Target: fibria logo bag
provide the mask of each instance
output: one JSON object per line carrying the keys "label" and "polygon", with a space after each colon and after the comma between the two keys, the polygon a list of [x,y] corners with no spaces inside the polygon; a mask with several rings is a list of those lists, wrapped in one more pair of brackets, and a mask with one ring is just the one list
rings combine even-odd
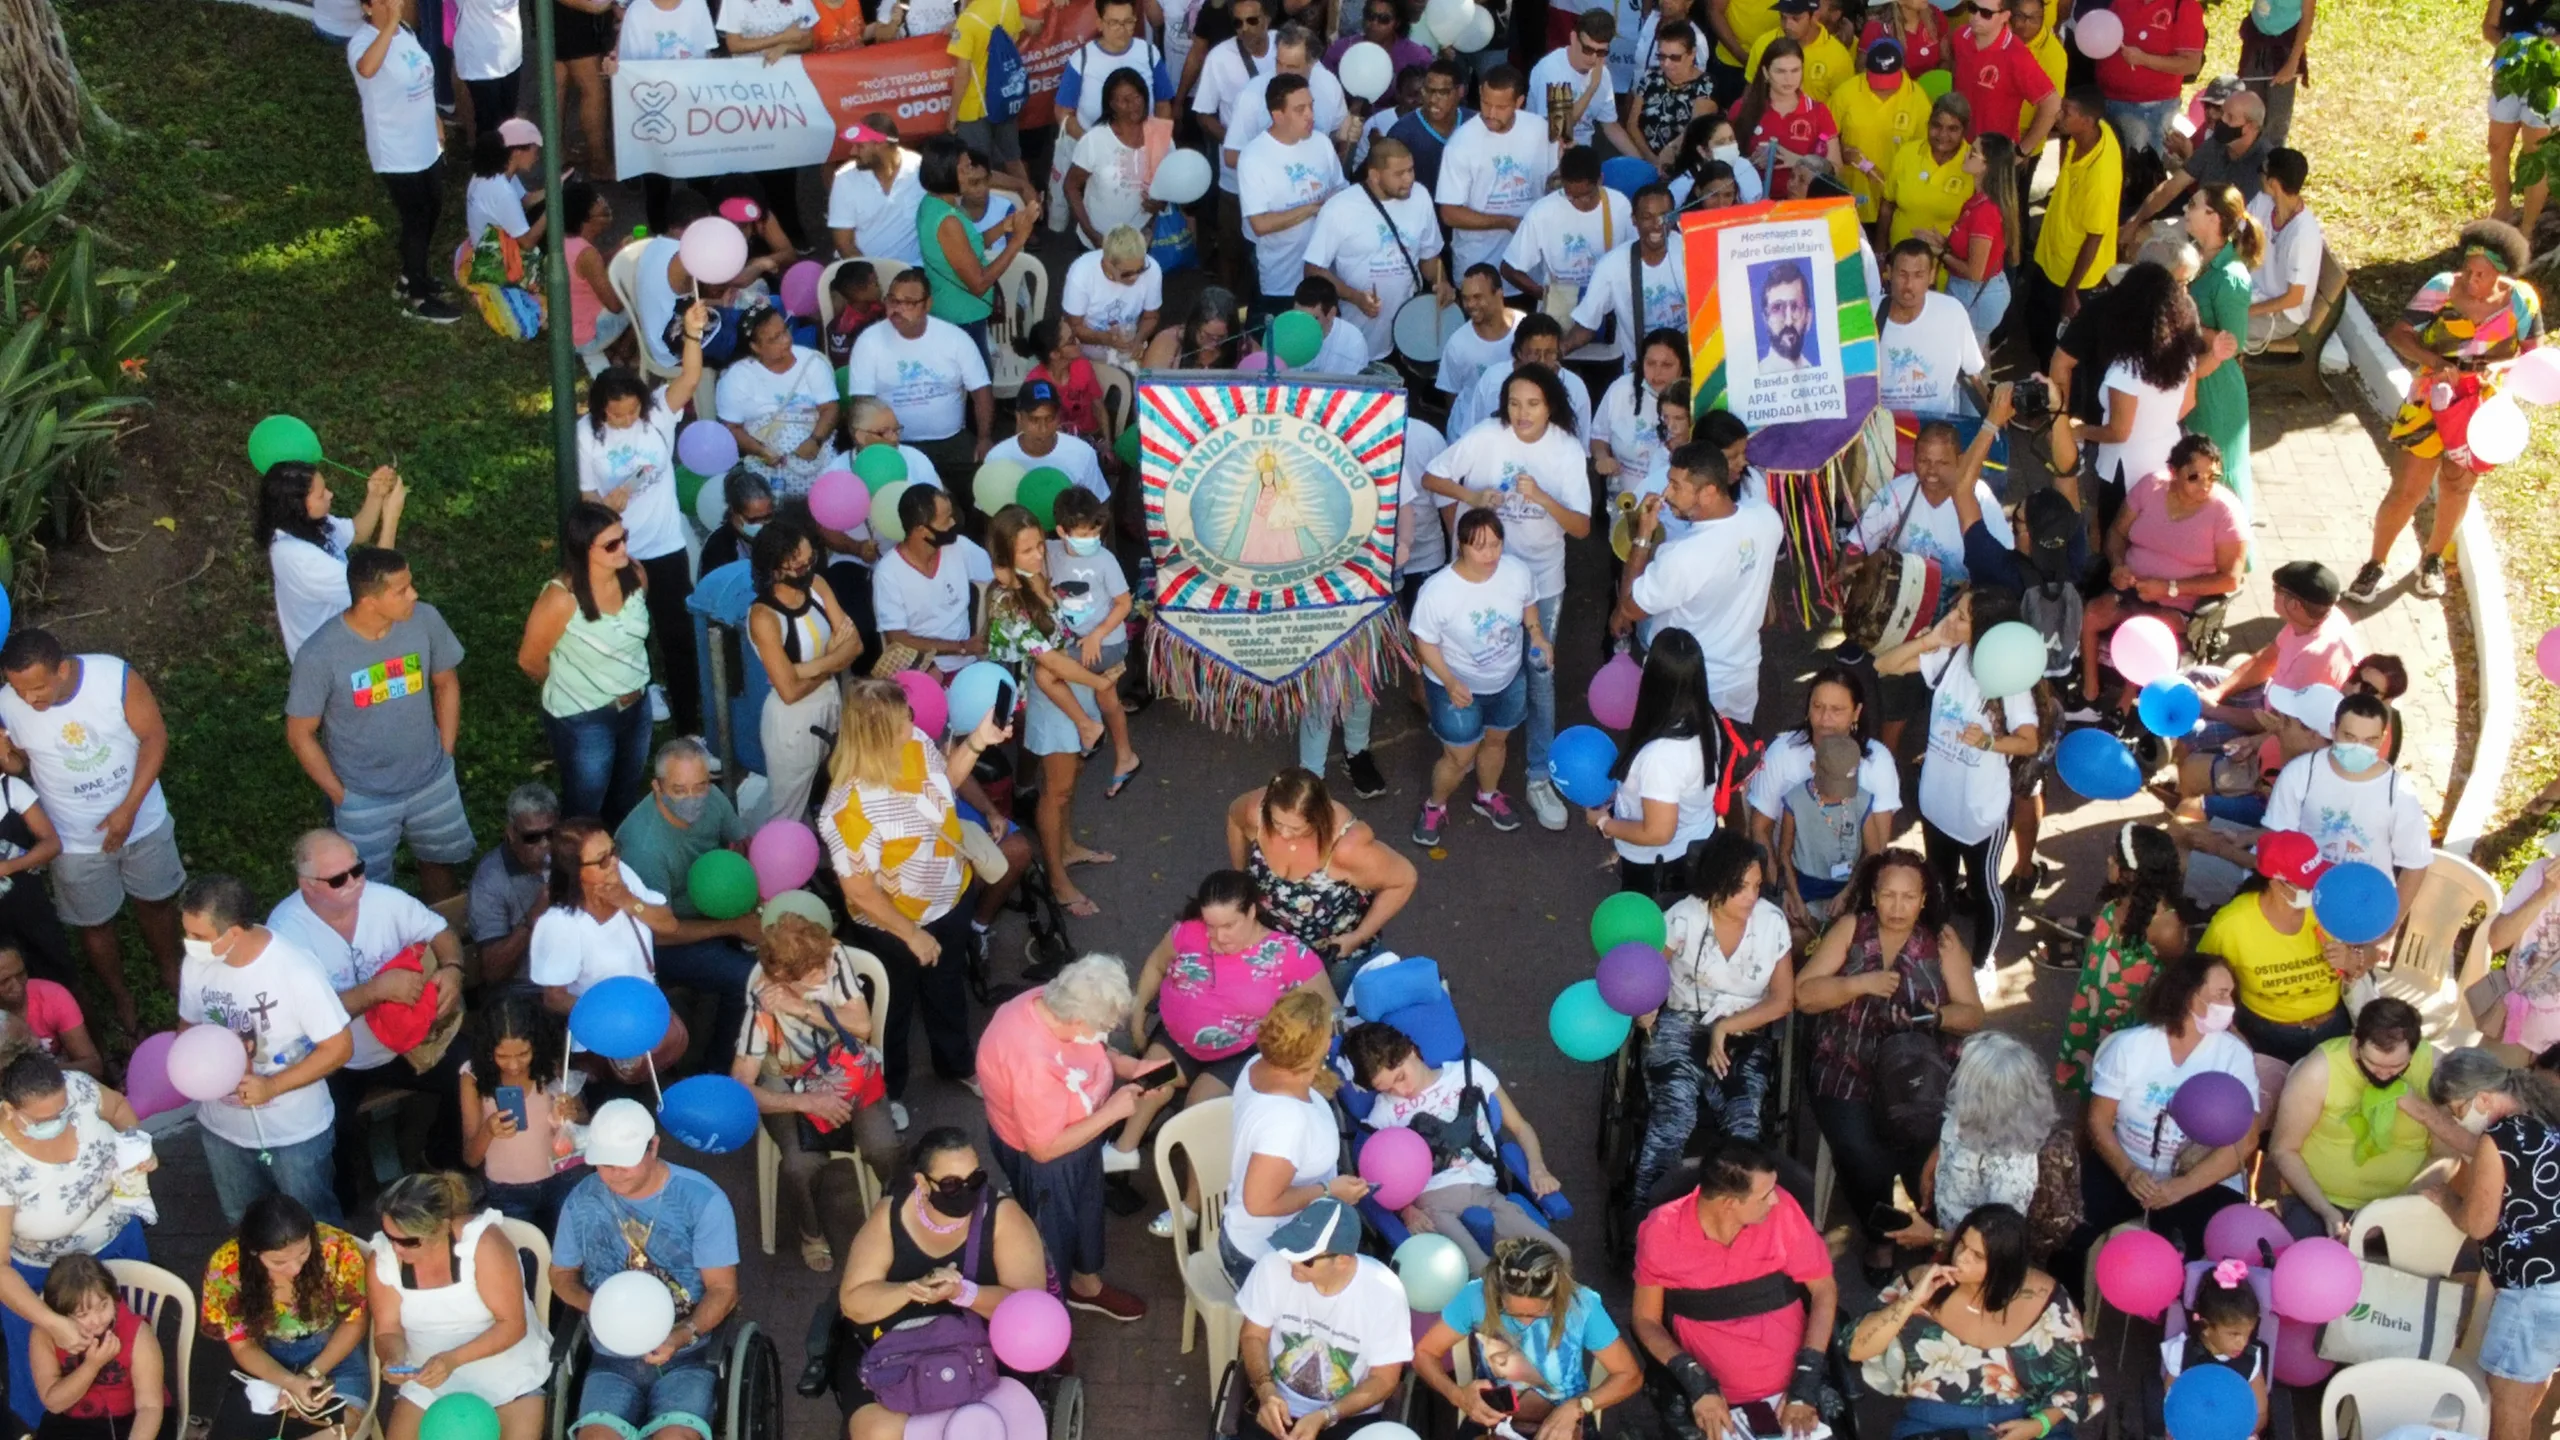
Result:
{"label": "fibria logo bag", "polygon": [[2346,1315],[2325,1325],[2317,1349],[2319,1357],[2345,1365],[2383,1358],[2416,1358],[2444,1364],[2452,1358],[2460,1329],[2468,1284],[2454,1279],[2431,1279],[2370,1262],[2362,1263],[2363,1284],[2357,1303]]}

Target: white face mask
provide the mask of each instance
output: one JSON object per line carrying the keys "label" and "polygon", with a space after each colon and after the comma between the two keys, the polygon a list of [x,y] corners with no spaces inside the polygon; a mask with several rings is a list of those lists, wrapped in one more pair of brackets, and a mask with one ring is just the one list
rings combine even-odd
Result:
{"label": "white face mask", "polygon": [[2492,1122],[2492,1118],[2478,1101],[2474,1101],[2472,1110],[2468,1114],[2458,1117],[2457,1122],[2466,1132],[2475,1136],[2483,1134]]}
{"label": "white face mask", "polygon": [[1741,155],[1738,144],[1723,144],[1711,146],[1711,153],[1715,159],[1731,164]]}
{"label": "white face mask", "polygon": [[2236,1013],[2236,1006],[2228,1003],[2209,1003],[2205,1012],[2197,1021],[2198,1027],[2205,1033],[2223,1033],[2230,1029]]}
{"label": "white face mask", "polygon": [[183,937],[182,942],[183,956],[189,960],[213,961],[217,958],[214,953],[212,942],[191,937]]}
{"label": "white face mask", "polygon": [[2286,903],[2292,908],[2298,910],[2309,910],[2314,902],[2314,892],[2309,889],[2287,887],[2283,893]]}

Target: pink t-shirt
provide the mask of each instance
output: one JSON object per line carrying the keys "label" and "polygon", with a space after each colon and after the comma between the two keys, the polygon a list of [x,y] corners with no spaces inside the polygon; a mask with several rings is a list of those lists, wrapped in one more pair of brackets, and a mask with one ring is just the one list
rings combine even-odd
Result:
{"label": "pink t-shirt", "polygon": [[2350,619],[2343,610],[2333,606],[2319,627],[2307,634],[2298,633],[2290,624],[2282,628],[2275,639],[2275,662],[2268,683],[2296,689],[2319,683],[2342,687],[2367,652]]}
{"label": "pink t-shirt", "polygon": [[40,1047],[49,1054],[57,1054],[59,1038],[70,1030],[82,1027],[86,1022],[77,1001],[66,987],[50,980],[31,978],[27,981],[27,1022]]}
{"label": "pink t-shirt", "polygon": [[[2169,512],[2169,483],[2166,474],[2155,474],[2139,480],[2127,496],[2126,507],[2131,516],[2126,563],[2140,578],[2184,580],[2218,573],[2217,551],[2225,543],[2245,543],[2248,520],[2236,497],[2220,485],[2213,486],[2205,503],[2184,519],[2173,519]],[[2200,597],[2186,595],[2162,603],[2183,611],[2192,611]]]}
{"label": "pink t-shirt", "polygon": [[570,299],[571,333],[574,344],[584,346],[592,343],[598,318],[603,308],[601,299],[590,284],[577,274],[578,261],[594,247],[582,237],[573,235],[564,242],[563,254],[570,277]]}
{"label": "pink t-shirt", "polygon": [[1316,976],[1322,967],[1314,955],[1297,938],[1273,929],[1252,949],[1231,955],[1212,952],[1205,923],[1195,918],[1175,925],[1171,938],[1174,952],[1156,1002],[1167,1033],[1192,1058],[1211,1062],[1241,1053],[1255,1045],[1261,1022],[1284,992]]}
{"label": "pink t-shirt", "polygon": [[1021,993],[997,1009],[977,1043],[976,1063],[989,1126],[999,1140],[1021,1152],[1054,1139],[1062,1130],[1090,1116],[1114,1088],[1114,1072],[1104,1043],[1081,1043],[1059,1038],[1035,1007],[1040,991]]}
{"label": "pink t-shirt", "polygon": [[[1699,1229],[1696,1190],[1654,1209],[1640,1224],[1636,1247],[1635,1284],[1640,1287],[1712,1289],[1782,1273],[1803,1283],[1833,1275],[1828,1248],[1791,1195],[1781,1188],[1766,1219],[1742,1228],[1730,1246],[1716,1244]],[[1751,1404],[1781,1393],[1790,1381],[1795,1357],[1803,1341],[1806,1312],[1801,1301],[1778,1310],[1737,1320],[1709,1322],[1670,1317],[1670,1329],[1684,1351],[1699,1359],[1733,1405]]]}

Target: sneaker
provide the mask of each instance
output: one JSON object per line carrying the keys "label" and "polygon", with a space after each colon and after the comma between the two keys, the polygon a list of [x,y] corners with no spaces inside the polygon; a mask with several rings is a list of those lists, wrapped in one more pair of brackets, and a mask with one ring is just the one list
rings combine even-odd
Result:
{"label": "sneaker", "polygon": [[902,1102],[891,1101],[889,1105],[890,1115],[896,1130],[902,1133],[908,1129],[910,1124],[909,1112]]}
{"label": "sneaker", "polygon": [[1426,848],[1436,848],[1441,845],[1447,814],[1447,805],[1426,803],[1421,808],[1411,836],[1415,843]]}
{"label": "sneaker", "polygon": [[1552,831],[1563,831],[1567,822],[1567,810],[1563,798],[1556,790],[1551,780],[1543,776],[1532,776],[1527,786],[1527,797],[1532,811],[1542,828]]}
{"label": "sneaker", "polygon": [[1975,978],[1978,1000],[1986,1005],[2000,991],[2000,973],[1996,964],[1981,964],[1975,968]]}
{"label": "sneaker", "polygon": [[1087,1311],[1121,1323],[1135,1322],[1147,1316],[1147,1305],[1143,1299],[1105,1283],[1100,1283],[1095,1293],[1088,1295],[1078,1294],[1070,1284],[1065,1291],[1065,1301],[1070,1308]]}
{"label": "sneaker", "polygon": [[974,1096],[983,1099],[983,1091],[981,1082],[973,1075],[968,1077],[964,1077],[958,1082]]}
{"label": "sneaker", "polygon": [[1498,791],[1489,793],[1478,791],[1470,805],[1475,813],[1488,819],[1497,831],[1507,833],[1519,830],[1522,824],[1517,812],[1504,794]]}
{"label": "sneaker", "polygon": [[2064,711],[2063,718],[2068,724],[2078,725],[2093,725],[2101,723],[2105,717],[2093,706],[2084,705]]}
{"label": "sneaker", "polygon": [[650,705],[652,724],[666,724],[672,716],[663,684],[653,683],[648,686],[648,701]]}
{"label": "sneaker", "polygon": [[1188,1205],[1177,1201],[1173,1206],[1161,1212],[1149,1223],[1148,1230],[1151,1235],[1157,1238],[1169,1239],[1175,1234],[1177,1223],[1186,1234],[1196,1225],[1199,1217]]}
{"label": "sneaker", "polygon": [[2381,564],[2370,561],[2363,565],[2345,591],[2343,598],[2361,604],[2371,603],[2376,597],[2384,578],[2384,570]]}
{"label": "sneaker", "polygon": [[1364,750],[1346,755],[1345,766],[1353,785],[1355,795],[1363,799],[1376,797],[1385,794],[1389,787],[1371,753]]}
{"label": "sneaker", "polygon": [[1112,1174],[1105,1177],[1103,1185],[1103,1202],[1107,1211],[1115,1217],[1128,1217],[1142,1212],[1147,1202],[1129,1174]]}
{"label": "sneaker", "polygon": [[405,302],[404,313],[410,318],[433,324],[448,325],[459,321],[462,312],[440,296],[431,296],[421,299],[413,298]]}
{"label": "sneaker", "polygon": [[2419,599],[2434,599],[2442,597],[2447,590],[2447,573],[2444,558],[2440,553],[2423,557],[2414,578],[2412,593]]}
{"label": "sneaker", "polygon": [[1115,1144],[1106,1144],[1102,1157],[1102,1168],[1105,1175],[1137,1171],[1141,1162],[1139,1151],[1122,1149]]}

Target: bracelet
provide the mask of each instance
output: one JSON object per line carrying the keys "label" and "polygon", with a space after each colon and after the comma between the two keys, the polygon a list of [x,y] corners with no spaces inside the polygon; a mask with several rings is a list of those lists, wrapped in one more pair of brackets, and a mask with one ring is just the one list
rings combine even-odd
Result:
{"label": "bracelet", "polygon": [[2037,1419],[2039,1438],[2049,1436],[2053,1427],[2053,1422],[2049,1414],[2039,1412]]}
{"label": "bracelet", "polygon": [[956,1303],[963,1308],[972,1308],[980,1294],[981,1287],[974,1281],[963,1279],[959,1283],[955,1298]]}

